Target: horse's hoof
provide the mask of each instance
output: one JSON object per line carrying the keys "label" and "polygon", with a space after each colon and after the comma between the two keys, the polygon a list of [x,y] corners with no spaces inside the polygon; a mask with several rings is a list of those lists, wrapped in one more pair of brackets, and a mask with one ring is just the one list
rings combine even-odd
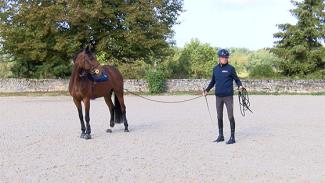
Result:
{"label": "horse's hoof", "polygon": [[125,129],[124,132],[129,132],[129,130],[127,129]]}
{"label": "horse's hoof", "polygon": [[84,138],[86,134],[85,133],[81,133],[80,138]]}
{"label": "horse's hoof", "polygon": [[114,127],[115,125],[114,121],[113,123],[112,121],[110,124],[110,127]]}
{"label": "horse's hoof", "polygon": [[107,129],[106,132],[108,133],[112,133],[112,130],[111,129]]}
{"label": "horse's hoof", "polygon": [[84,137],[84,139],[89,140],[87,139],[91,139],[91,135],[89,134],[85,134]]}

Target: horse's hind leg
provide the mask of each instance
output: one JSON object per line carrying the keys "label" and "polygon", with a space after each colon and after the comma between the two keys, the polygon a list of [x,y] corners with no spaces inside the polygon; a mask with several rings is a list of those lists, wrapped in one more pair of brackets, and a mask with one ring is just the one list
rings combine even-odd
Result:
{"label": "horse's hind leg", "polygon": [[123,91],[123,90],[120,92],[115,92],[115,94],[117,97],[120,103],[122,114],[122,119],[124,123],[125,130],[123,131],[128,132],[129,132],[128,127],[128,123],[126,117],[126,107],[124,102]]}
{"label": "horse's hind leg", "polygon": [[85,134],[85,130],[86,130],[83,118],[82,108],[81,101],[76,99],[77,98],[73,98],[73,100],[77,108],[80,121],[81,127],[81,132],[82,130],[80,137],[80,138],[84,138]]}
{"label": "horse's hind leg", "polygon": [[[107,96],[104,96],[105,101],[109,109],[111,118],[110,121],[110,127],[114,127],[115,123],[114,122],[114,107],[113,103],[111,99],[112,93],[112,89]],[[112,131],[111,129],[107,129],[106,132],[111,133]]]}
{"label": "horse's hind leg", "polygon": [[84,98],[83,100],[85,108],[85,112],[86,128],[86,133],[84,137],[87,141],[87,139],[91,139],[91,135],[89,134],[91,134],[90,119],[89,113],[90,109],[90,98]]}

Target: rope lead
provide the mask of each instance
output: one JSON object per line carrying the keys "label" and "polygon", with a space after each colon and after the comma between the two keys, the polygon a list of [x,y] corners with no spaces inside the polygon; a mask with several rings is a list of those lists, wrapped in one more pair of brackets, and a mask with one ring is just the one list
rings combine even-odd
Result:
{"label": "rope lead", "polygon": [[198,98],[203,97],[201,96],[197,96],[193,98],[185,100],[175,101],[164,101],[151,99],[137,94],[126,89],[124,89],[126,92],[127,90],[127,92],[139,97],[149,101],[160,103],[179,103],[186,102],[197,99]]}
{"label": "rope lead", "polygon": [[245,114],[247,110],[251,112],[252,113],[253,113],[249,107],[250,107],[250,103],[248,93],[246,89],[244,88],[242,88],[241,92],[239,89],[238,95],[240,107],[240,111],[243,117],[244,115],[245,117]]}

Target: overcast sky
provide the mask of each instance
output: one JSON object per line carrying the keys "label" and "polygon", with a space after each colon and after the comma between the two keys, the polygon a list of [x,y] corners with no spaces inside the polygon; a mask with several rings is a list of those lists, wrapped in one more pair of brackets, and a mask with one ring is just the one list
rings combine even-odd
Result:
{"label": "overcast sky", "polygon": [[195,38],[199,39],[203,43],[208,43],[212,46],[226,48],[232,47],[247,48],[251,50],[255,50],[268,47],[272,47],[275,40],[272,35],[280,30],[275,26],[278,24],[289,23],[294,24],[296,20],[289,11],[290,9],[295,8],[289,0],[184,0],[184,11],[179,18],[181,24],[174,26],[176,44],[178,47],[182,47],[192,39]]}

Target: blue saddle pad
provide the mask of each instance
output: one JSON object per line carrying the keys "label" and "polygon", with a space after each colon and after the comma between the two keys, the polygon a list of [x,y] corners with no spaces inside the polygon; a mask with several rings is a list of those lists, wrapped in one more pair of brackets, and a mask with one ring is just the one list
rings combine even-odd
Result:
{"label": "blue saddle pad", "polygon": [[109,78],[106,70],[103,70],[101,74],[102,75],[91,74],[89,72],[87,76],[89,80],[97,82],[101,82],[109,80]]}

